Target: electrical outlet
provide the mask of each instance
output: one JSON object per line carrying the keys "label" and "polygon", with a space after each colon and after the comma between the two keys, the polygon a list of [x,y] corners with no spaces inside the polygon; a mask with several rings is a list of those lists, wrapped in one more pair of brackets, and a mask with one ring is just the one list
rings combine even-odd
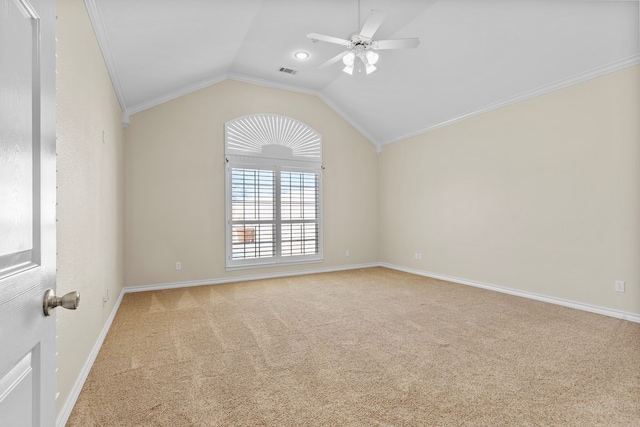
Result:
{"label": "electrical outlet", "polygon": [[615,283],[615,291],[618,292],[625,292],[625,283],[624,281],[616,280]]}
{"label": "electrical outlet", "polygon": [[416,253],[414,255],[415,260],[418,260],[419,259],[419,255],[420,254]]}
{"label": "electrical outlet", "polygon": [[176,262],[175,267],[176,270],[181,270],[181,262]]}
{"label": "electrical outlet", "polygon": [[348,250],[346,250],[345,255],[347,257],[351,256],[350,255],[350,251]]}

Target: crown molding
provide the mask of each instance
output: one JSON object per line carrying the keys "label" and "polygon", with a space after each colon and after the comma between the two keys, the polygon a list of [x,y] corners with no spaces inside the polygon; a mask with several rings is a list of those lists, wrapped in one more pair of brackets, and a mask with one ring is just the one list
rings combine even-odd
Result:
{"label": "crown molding", "polygon": [[318,97],[324,102],[332,109],[342,118],[346,121],[360,133],[370,142],[376,147],[377,151],[380,151],[381,145],[378,140],[369,133],[353,119],[328,98],[323,94],[319,94]]}
{"label": "crown molding", "polygon": [[374,145],[378,147],[379,145],[376,140],[368,133],[354,120],[332,102],[320,91],[302,88],[301,87],[282,84],[260,79],[257,79],[243,75],[237,74],[230,74],[229,79],[284,90],[317,96],[335,112],[346,121]]}
{"label": "crown molding", "polygon": [[[126,112],[126,101],[122,89],[116,64],[113,58],[112,50],[107,37],[105,28],[101,17],[102,15],[97,0],[84,0],[85,5],[99,46],[109,75],[111,79],[112,85],[124,116],[128,116]],[[125,126],[129,123],[124,122]]]}
{"label": "crown molding", "polygon": [[387,145],[429,132],[436,129],[479,115],[533,98],[561,89],[599,77],[629,67],[640,64],[640,53],[587,71],[520,94],[482,107],[437,123],[410,133],[403,135],[380,144],[382,146]]}
{"label": "crown molding", "polygon": [[226,73],[221,75],[209,78],[187,86],[175,91],[170,92],[134,105],[127,109],[127,114],[131,115],[194,92],[228,79],[243,82],[254,84],[311,95],[317,96],[319,92],[294,86],[279,84],[234,73],[230,74]]}
{"label": "crown molding", "polygon": [[302,88],[301,87],[286,85],[265,80],[252,78],[244,75],[236,74],[229,74],[230,79],[278,89],[291,91],[311,95],[317,96],[335,112],[346,121],[374,145],[378,146],[377,140],[369,134],[354,120],[332,102],[320,91]]}
{"label": "crown molding", "polygon": [[181,88],[177,90],[166,93],[162,95],[134,105],[127,109],[126,112],[128,116],[151,108],[164,103],[178,98],[215,84],[227,79],[227,74],[222,75],[209,78]]}
{"label": "crown molding", "polygon": [[345,113],[332,102],[324,95],[318,91],[295,86],[282,84],[260,79],[253,78],[239,74],[231,73],[207,79],[183,88],[135,105],[127,109],[124,114],[125,126],[128,125],[130,115],[137,113],[215,84],[228,79],[231,80],[299,93],[318,97],[360,133],[376,147],[378,154],[381,150],[381,146],[376,139],[367,132],[354,120]]}
{"label": "crown molding", "polygon": [[234,73],[230,73],[227,77],[231,80],[254,84],[267,87],[305,94],[310,95],[318,96],[319,92],[317,90],[309,89],[293,85],[289,85],[256,78],[240,74]]}
{"label": "crown molding", "polygon": [[245,75],[228,73],[209,78],[182,88],[128,107],[122,90],[118,70],[112,52],[101,16],[100,8],[97,0],[84,0],[88,14],[117,98],[123,113],[123,125],[128,127],[130,115],[137,113],[228,79],[310,95],[317,96],[335,112],[374,145],[378,154],[382,152],[383,146],[404,140],[479,115],[561,89],[632,66],[640,64],[640,54],[635,55],[573,76],[484,106],[385,141],[381,141],[369,133],[355,120],[340,108],[324,94],[320,91],[253,78]]}

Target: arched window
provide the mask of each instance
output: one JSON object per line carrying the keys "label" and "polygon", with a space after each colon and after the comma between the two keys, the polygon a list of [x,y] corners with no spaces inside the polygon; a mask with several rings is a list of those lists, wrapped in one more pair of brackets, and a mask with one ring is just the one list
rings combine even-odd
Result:
{"label": "arched window", "polygon": [[321,135],[305,124],[285,116],[270,114],[255,114],[238,118],[225,123],[226,191],[226,236],[227,268],[235,268],[322,260],[322,190]]}

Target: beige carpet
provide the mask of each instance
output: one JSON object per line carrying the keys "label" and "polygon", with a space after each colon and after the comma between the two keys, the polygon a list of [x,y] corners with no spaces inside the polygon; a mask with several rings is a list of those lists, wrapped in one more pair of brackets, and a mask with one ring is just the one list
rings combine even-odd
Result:
{"label": "beige carpet", "polygon": [[640,426],[640,324],[470,287],[379,268],[132,294],[126,294],[71,416],[67,426],[548,426]]}

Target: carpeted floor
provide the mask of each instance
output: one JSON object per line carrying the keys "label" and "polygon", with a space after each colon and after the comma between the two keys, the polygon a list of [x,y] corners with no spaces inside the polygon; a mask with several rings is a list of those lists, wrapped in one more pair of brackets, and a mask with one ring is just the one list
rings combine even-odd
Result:
{"label": "carpeted floor", "polygon": [[126,294],[67,425],[72,426],[542,426],[640,426],[640,324],[480,289],[379,268],[276,279]]}

